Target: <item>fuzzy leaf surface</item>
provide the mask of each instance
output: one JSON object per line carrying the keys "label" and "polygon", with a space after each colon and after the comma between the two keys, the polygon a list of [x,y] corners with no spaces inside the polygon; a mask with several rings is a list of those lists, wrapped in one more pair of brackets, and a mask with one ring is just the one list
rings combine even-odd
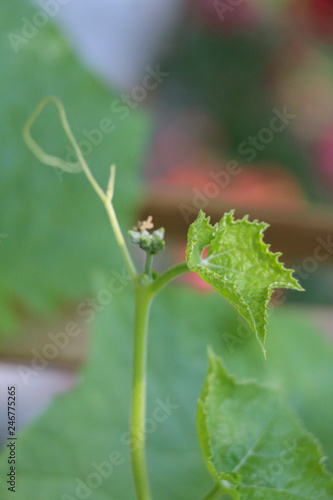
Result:
{"label": "fuzzy leaf surface", "polygon": [[[281,254],[271,252],[268,245],[263,242],[263,233],[268,226],[265,222],[248,221],[247,216],[240,220],[234,220],[233,211],[225,214],[215,226],[210,225],[210,218],[200,211],[198,218],[189,228],[186,255],[186,259],[189,269],[195,272],[205,281],[213,287],[235,307],[253,329],[265,354],[265,345],[267,325],[267,309],[272,294],[275,288],[289,288],[297,290],[303,289],[292,275],[293,271],[285,268],[283,264],[278,259]],[[209,246],[207,255],[203,257],[203,251]]]}
{"label": "fuzzy leaf surface", "polygon": [[253,382],[237,383],[233,377],[229,376],[218,357],[210,349],[209,354],[209,369],[198,405],[197,427],[201,446],[207,467],[217,483],[221,483],[221,491],[229,494],[236,500],[253,500],[326,500],[333,499],[333,480],[322,463],[322,453],[318,443],[302,426],[300,422],[284,402],[277,390],[259,385]]}

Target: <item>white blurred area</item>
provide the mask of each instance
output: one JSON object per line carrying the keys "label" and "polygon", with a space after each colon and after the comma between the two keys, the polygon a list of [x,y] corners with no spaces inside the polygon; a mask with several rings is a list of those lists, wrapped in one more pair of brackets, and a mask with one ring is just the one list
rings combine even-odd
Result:
{"label": "white blurred area", "polygon": [[[68,390],[74,386],[76,379],[75,374],[71,372],[54,369],[49,367],[36,375],[31,377],[22,377],[23,361],[19,364],[0,362],[0,447],[7,438],[7,394],[7,389],[12,386],[16,386],[16,408],[16,428],[20,428],[27,425],[40,413],[47,408],[53,397],[57,394]],[[32,371],[28,363],[26,369]]]}
{"label": "white blurred area", "polygon": [[[122,89],[129,89],[139,81],[146,65],[152,64],[160,58],[172,43],[174,31],[183,17],[187,0],[70,0],[62,6],[59,1],[59,12],[52,17],[52,21],[59,27],[81,60],[93,71],[109,84]],[[32,0],[36,4],[42,6],[47,3],[47,0]]]}

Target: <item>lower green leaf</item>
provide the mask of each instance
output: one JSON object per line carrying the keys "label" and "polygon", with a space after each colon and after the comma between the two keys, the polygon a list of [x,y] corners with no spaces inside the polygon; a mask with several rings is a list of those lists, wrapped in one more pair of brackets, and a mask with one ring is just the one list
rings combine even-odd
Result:
{"label": "lower green leaf", "polygon": [[[201,458],[194,417],[198,396],[206,371],[205,347],[208,340],[217,352],[222,352],[227,369],[240,378],[249,377],[280,386],[296,410],[307,421],[307,426],[321,438],[326,452],[333,458],[333,446],[330,417],[333,411],[332,401],[333,351],[330,343],[304,314],[298,316],[290,310],[276,309],[270,318],[268,346],[270,352],[269,363],[265,362],[258,349],[253,334],[245,338],[244,329],[239,329],[239,315],[216,295],[200,294],[180,286],[167,288],[156,300],[151,310],[148,362],[148,409],[147,457],[153,500],[201,500],[213,484]],[[17,489],[15,494],[7,490],[8,453],[5,445],[0,452],[0,500],[78,500],[83,492],[82,482],[93,487],[89,500],[134,500],[133,484],[131,476],[128,437],[129,399],[131,380],[133,318],[131,313],[133,306],[133,295],[129,285],[122,293],[114,294],[110,305],[97,313],[92,332],[92,346],[87,364],[80,374],[77,389],[56,398],[44,414],[18,433]],[[95,464],[106,462],[114,451],[119,451],[126,461],[122,464],[113,466],[113,473],[102,478],[102,484],[97,487]],[[178,405],[163,422],[154,421],[156,399],[166,404]],[[224,336],[227,331],[239,342],[234,344],[226,343]],[[107,282],[97,282],[96,292],[107,287]],[[18,398],[19,418],[26,404]],[[267,493],[266,500],[277,497]],[[36,376],[43,377],[43,372]]]}
{"label": "lower green leaf", "polygon": [[227,493],[237,500],[326,500],[333,499],[333,479],[324,467],[321,451],[318,441],[305,430],[294,414],[287,406],[277,390],[259,385],[253,382],[237,383],[234,378],[228,375],[219,358],[210,350],[209,355],[209,371],[199,400],[197,424],[200,443],[207,466],[214,479],[221,486],[221,493]]}

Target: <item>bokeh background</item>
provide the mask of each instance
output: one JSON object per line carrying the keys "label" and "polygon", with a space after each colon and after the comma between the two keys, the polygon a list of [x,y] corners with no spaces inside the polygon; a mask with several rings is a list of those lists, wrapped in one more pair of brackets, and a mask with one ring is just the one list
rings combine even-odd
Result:
{"label": "bokeh background", "polygon": [[[113,235],[101,205],[83,175],[66,174],[40,164],[23,143],[22,126],[41,99],[53,94],[63,100],[72,129],[95,176],[105,186],[111,163],[117,164],[115,206],[124,232],[151,213],[156,227],[166,227],[167,250],[156,261],[158,271],[184,259],[187,229],[201,207],[215,222],[226,210],[236,209],[236,215],[262,219],[272,224],[265,238],[295,272],[306,292],[276,293],[272,303],[268,340],[268,361],[263,361],[261,351],[233,310],[195,277],[188,276],[158,298],[152,313],[149,359],[148,415],[159,401],[169,397],[178,408],[148,436],[148,458],[154,491],[160,492],[160,498],[184,499],[203,496],[210,484],[195,436],[195,406],[206,369],[206,343],[211,343],[235,375],[279,386],[308,428],[320,438],[329,469],[333,470],[333,437],[331,429],[333,406],[333,207],[333,0],[61,0],[37,1],[15,0],[1,3],[1,112],[2,126],[0,184],[0,302],[1,444],[6,440],[6,387],[15,384],[18,389],[18,420],[20,451],[17,499],[75,498],[75,487],[94,470],[92,464],[117,449],[124,457],[124,463],[88,495],[95,500],[133,498],[126,441],[131,370],[133,297]],[[46,107],[33,129],[34,137],[48,152],[73,161],[73,153],[61,129],[55,109]],[[78,334],[66,337],[66,329],[72,321],[77,327]],[[6,468],[6,452],[3,448],[0,469],[3,479]],[[106,286],[111,277],[117,285],[117,293]],[[132,248],[139,268],[144,258]],[[2,499],[9,493],[1,482]]]}

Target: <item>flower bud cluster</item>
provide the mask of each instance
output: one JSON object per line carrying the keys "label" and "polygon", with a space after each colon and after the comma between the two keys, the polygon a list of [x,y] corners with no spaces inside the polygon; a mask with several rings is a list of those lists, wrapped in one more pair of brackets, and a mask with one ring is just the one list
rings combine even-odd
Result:
{"label": "flower bud cluster", "polygon": [[164,236],[164,227],[154,231],[150,234],[146,229],[141,230],[130,230],[129,235],[132,243],[139,245],[139,247],[147,253],[154,255],[163,250],[165,245]]}

